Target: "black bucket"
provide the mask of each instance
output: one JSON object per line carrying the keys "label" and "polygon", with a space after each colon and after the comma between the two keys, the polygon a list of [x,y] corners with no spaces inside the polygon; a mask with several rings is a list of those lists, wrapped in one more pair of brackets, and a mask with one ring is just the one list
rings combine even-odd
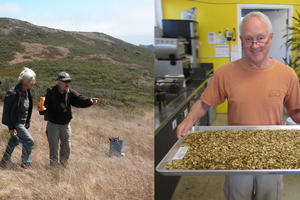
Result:
{"label": "black bucket", "polygon": [[118,137],[114,138],[109,138],[110,145],[109,154],[111,156],[125,156],[125,142],[124,140],[120,140],[120,138]]}

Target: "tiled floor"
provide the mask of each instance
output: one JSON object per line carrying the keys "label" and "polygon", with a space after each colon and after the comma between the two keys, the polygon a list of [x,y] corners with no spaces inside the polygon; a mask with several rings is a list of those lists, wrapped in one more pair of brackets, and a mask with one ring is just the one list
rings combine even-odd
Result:
{"label": "tiled floor", "polygon": [[[182,177],[173,195],[172,200],[214,200],[225,200],[223,192],[223,185],[225,178],[224,176],[186,176]],[[300,200],[300,175],[287,175],[283,177],[284,185],[284,189],[283,194],[281,200]],[[227,115],[221,114],[216,115],[216,119],[212,125],[217,126],[223,125],[227,125]]]}

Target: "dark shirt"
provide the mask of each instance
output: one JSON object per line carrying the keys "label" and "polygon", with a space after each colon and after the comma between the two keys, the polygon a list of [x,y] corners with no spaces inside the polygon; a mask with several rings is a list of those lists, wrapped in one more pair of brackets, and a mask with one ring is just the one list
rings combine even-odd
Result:
{"label": "dark shirt", "polygon": [[45,106],[47,110],[46,113],[48,120],[53,123],[62,125],[67,124],[71,121],[72,117],[72,113],[71,106],[82,108],[88,107],[92,105],[92,103],[89,98],[81,95],[76,91],[70,88],[68,92],[60,92],[57,85],[55,86],[47,89],[47,92],[44,106]]}
{"label": "dark shirt", "polygon": [[18,113],[18,122],[24,124],[25,124],[28,114],[29,106],[29,102],[28,95],[27,91],[25,92],[21,92],[20,94],[19,103],[18,101],[19,106]]}

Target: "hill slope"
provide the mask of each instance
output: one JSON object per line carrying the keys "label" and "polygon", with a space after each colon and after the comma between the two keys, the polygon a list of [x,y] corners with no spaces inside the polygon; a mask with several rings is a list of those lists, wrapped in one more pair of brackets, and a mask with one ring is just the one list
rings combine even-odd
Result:
{"label": "hill slope", "polygon": [[[0,200],[16,200],[33,199],[54,200],[59,199],[63,200],[74,199],[74,200],[87,199],[95,200],[102,199],[115,199],[150,200],[154,198],[154,188],[153,159],[154,155],[153,144],[153,111],[147,112],[142,117],[138,115],[122,112],[116,109],[104,109],[96,107],[85,109],[74,109],[74,118],[71,125],[72,129],[72,147],[68,167],[65,169],[55,169],[49,167],[49,151],[48,144],[45,133],[46,123],[35,109],[33,113],[30,131],[35,141],[35,145],[32,152],[33,158],[32,169],[23,170],[20,166],[20,160],[22,148],[21,143],[15,150],[12,157],[12,164],[10,164],[8,169],[0,170]],[[118,136],[125,141],[125,157],[110,157],[107,155],[109,151],[109,137],[116,137]],[[4,152],[9,135],[6,126],[0,125],[0,152]],[[0,103],[0,111],[3,107]]]}
{"label": "hill slope", "polygon": [[111,105],[117,107],[125,107],[134,109],[152,105],[153,101],[153,89],[152,85],[153,69],[153,52],[149,50],[127,43],[102,33],[88,32],[70,32],[38,26],[19,20],[7,18],[0,18],[0,79],[3,83],[3,91],[0,91],[0,99],[4,91],[16,83],[16,79],[23,66],[28,66],[37,72],[37,84],[33,92],[36,99],[41,95],[45,93],[46,88],[55,84],[57,73],[61,71],[68,71],[73,78],[72,87],[86,95],[100,97],[102,105]]}

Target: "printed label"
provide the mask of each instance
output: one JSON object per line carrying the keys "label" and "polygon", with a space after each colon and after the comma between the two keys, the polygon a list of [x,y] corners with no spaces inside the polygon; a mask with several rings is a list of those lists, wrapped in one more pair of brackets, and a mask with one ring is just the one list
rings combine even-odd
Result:
{"label": "printed label", "polygon": [[188,150],[189,147],[180,147],[176,154],[175,155],[172,160],[179,160],[183,159],[183,158]]}
{"label": "printed label", "polygon": [[177,126],[177,120],[175,118],[172,123],[172,125],[173,131]]}
{"label": "printed label", "polygon": [[184,117],[185,119],[188,114],[188,109],[187,107],[184,111]]}

